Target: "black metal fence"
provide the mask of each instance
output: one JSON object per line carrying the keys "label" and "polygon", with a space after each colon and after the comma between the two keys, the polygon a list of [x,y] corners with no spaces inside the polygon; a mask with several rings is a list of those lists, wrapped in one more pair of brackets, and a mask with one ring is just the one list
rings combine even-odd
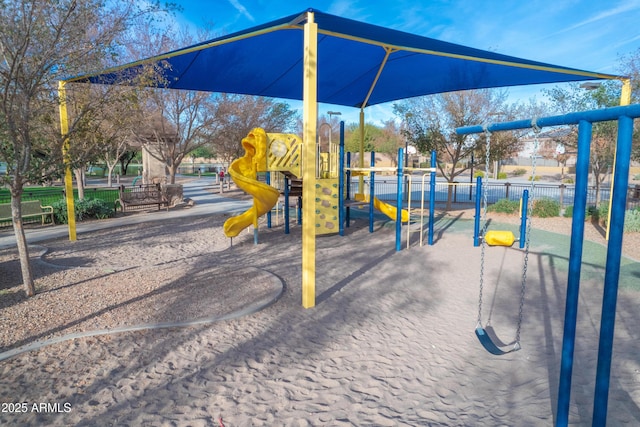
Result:
{"label": "black metal fence", "polygon": [[[32,189],[25,189],[22,195],[22,201],[35,200],[39,200],[41,204],[47,206],[65,198],[65,192],[63,188],[55,189]],[[112,204],[118,199],[118,188],[84,188],[84,195],[85,199],[100,199]],[[8,192],[2,192],[0,195],[0,203],[10,203],[10,196]],[[74,199],[78,199],[77,191],[74,191]]]}
{"label": "black metal fence", "polygon": [[[436,181],[435,203],[446,203],[451,190],[451,200],[453,204],[474,203],[476,196],[476,183],[456,183],[450,184],[444,181]],[[531,183],[484,182],[488,204],[496,203],[500,199],[518,200],[522,197],[523,191],[527,189],[531,192]],[[557,201],[563,207],[572,206],[575,192],[575,185],[561,184],[535,183],[533,195],[536,199],[549,199]],[[397,187],[397,179],[380,178],[376,177],[375,184],[375,195],[381,200],[392,202],[396,201]],[[427,178],[423,184],[422,179],[412,181],[410,187],[412,205],[419,204],[424,196],[424,202],[428,204],[430,197],[430,182]],[[627,209],[635,208],[640,206],[640,185],[630,185],[627,200]],[[596,206],[596,186],[589,186],[587,190],[587,205]],[[600,187],[600,202],[609,201],[611,188],[606,184]],[[403,185],[404,200],[406,201],[410,183],[406,179]],[[354,179],[351,183],[351,194],[355,194],[358,190],[358,180]],[[365,180],[365,193],[368,193],[368,180]]]}

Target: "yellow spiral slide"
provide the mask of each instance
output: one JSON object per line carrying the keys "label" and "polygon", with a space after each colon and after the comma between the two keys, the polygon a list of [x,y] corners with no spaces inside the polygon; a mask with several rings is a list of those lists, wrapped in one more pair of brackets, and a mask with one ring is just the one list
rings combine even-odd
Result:
{"label": "yellow spiral slide", "polygon": [[245,228],[252,225],[257,228],[258,218],[271,210],[278,200],[280,191],[270,186],[257,180],[257,172],[267,171],[266,157],[267,143],[267,136],[263,129],[255,128],[241,141],[245,152],[244,156],[232,162],[229,168],[229,174],[238,187],[253,197],[253,206],[241,214],[230,218],[225,221],[223,229],[226,237],[235,237]]}

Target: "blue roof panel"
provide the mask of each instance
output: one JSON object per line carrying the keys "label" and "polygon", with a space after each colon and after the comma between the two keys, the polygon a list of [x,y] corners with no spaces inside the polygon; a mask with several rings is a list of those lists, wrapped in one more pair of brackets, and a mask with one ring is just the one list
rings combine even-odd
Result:
{"label": "blue roof panel", "polygon": [[[314,19],[318,26],[318,102],[357,107],[382,103],[417,96],[460,90],[561,82],[619,78],[620,77],[542,63],[463,46],[364,23],[314,11]],[[86,81],[111,84],[122,83],[144,64],[165,63],[164,77],[168,88],[245,94],[302,100],[303,54],[303,27],[308,15],[304,12],[239,32],[122,66],[70,79],[68,81]],[[384,60],[387,51],[391,51],[386,64]],[[377,81],[376,77],[382,66],[382,70]]]}

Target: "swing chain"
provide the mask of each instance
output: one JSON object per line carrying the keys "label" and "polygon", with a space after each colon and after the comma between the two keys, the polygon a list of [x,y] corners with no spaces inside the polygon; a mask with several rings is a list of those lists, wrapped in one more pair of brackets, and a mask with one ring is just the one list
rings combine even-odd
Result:
{"label": "swing chain", "polygon": [[[486,188],[486,183],[482,187],[482,195],[483,201],[481,219],[482,225],[482,229],[480,233],[481,237],[481,249],[480,272],[479,297],[478,318],[478,326],[481,326],[482,316],[483,291],[484,277],[485,253],[486,243],[485,238],[487,227],[487,220],[486,222],[488,199]],[[490,162],[490,146],[491,132],[485,128],[486,149],[485,158],[485,174],[488,178],[488,174]]]}
{"label": "swing chain", "polygon": [[[530,242],[531,224],[530,213],[526,220],[526,239],[524,260],[523,264],[522,281],[517,328],[515,342],[520,343],[520,334],[523,315],[523,309],[525,296]],[[528,200],[528,211],[530,212],[534,204],[535,194],[535,181],[536,175],[537,155],[539,148],[539,134],[541,129],[537,126],[535,118],[532,121],[532,126],[534,130],[534,145],[532,153],[532,167],[530,191],[530,196]]]}

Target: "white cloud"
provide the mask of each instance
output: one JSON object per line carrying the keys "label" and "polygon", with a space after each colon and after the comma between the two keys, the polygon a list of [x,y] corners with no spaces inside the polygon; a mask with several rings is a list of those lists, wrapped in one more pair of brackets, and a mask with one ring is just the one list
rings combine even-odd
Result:
{"label": "white cloud", "polygon": [[617,15],[626,14],[634,10],[640,9],[640,0],[636,0],[634,1],[626,1],[621,3],[616,7],[600,12],[584,20],[557,32],[554,34],[559,34],[577,29],[584,26],[602,21]]}
{"label": "white cloud", "polygon": [[239,12],[252,22],[256,21],[255,20],[255,19],[241,3],[237,0],[229,0],[230,4]]}

